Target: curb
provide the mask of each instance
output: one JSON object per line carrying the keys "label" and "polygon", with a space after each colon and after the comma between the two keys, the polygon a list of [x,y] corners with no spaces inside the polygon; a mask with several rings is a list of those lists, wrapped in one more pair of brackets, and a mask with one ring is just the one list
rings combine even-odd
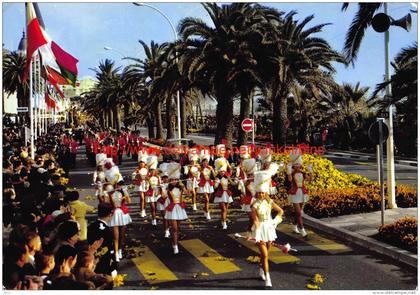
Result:
{"label": "curb", "polygon": [[308,226],[332,235],[354,244],[360,246],[376,253],[384,255],[404,264],[408,265],[417,269],[418,262],[418,258],[413,254],[405,250],[384,243],[376,240],[372,238],[361,235],[342,228],[336,228],[324,222],[309,216],[305,214],[302,214],[302,217]]}

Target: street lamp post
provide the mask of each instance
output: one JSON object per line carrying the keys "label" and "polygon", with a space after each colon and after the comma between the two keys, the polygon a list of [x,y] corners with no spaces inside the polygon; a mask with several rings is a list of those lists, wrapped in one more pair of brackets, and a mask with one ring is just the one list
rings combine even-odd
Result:
{"label": "street lamp post", "polygon": [[[174,26],[170,20],[168,16],[159,9],[147,3],[133,2],[134,5],[139,6],[145,6],[150,8],[154,10],[164,17],[170,25],[174,34],[175,42],[178,40],[178,35]],[[178,128],[178,137],[180,140],[181,136],[181,124],[180,105],[180,94],[178,89],[177,91],[177,108]],[[178,57],[176,54],[176,62],[178,65]]]}

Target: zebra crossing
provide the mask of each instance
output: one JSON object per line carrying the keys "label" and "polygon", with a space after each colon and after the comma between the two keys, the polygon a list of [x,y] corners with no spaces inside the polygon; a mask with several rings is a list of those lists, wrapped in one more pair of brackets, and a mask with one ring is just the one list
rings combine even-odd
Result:
{"label": "zebra crossing", "polygon": [[[217,210],[213,208],[214,219],[209,222],[205,220],[200,211],[193,212],[189,211],[189,220],[182,223],[181,228],[184,238],[179,241],[180,254],[175,256],[172,254],[171,239],[164,239],[161,221],[154,230],[150,222],[150,216],[142,218],[137,214],[138,206],[130,204],[133,222],[132,230],[141,234],[140,241],[145,244],[135,248],[135,252],[141,254],[133,258],[123,259],[120,265],[120,273],[127,273],[126,283],[121,289],[129,288],[173,288],[182,283],[189,282],[198,278],[202,281],[224,277],[237,276],[242,272],[245,277],[249,276],[249,263],[246,259],[251,256],[259,256],[258,246],[253,242],[235,238],[235,231],[244,234],[245,222],[232,222],[226,233],[222,232]],[[321,252],[325,255],[337,255],[353,251],[346,245],[334,241],[314,232],[310,231],[307,239],[302,239],[299,235],[292,233],[292,224],[282,223],[277,228],[278,241],[282,243],[289,242],[299,251],[285,254],[278,248],[272,247],[269,254],[270,267],[275,271],[277,267],[286,267],[290,265],[299,264],[305,260],[305,256],[315,252]],[[231,220],[247,220],[239,210],[235,210],[229,216]],[[154,233],[150,239],[150,228]],[[138,281],[142,282],[143,286],[138,286]],[[134,287],[130,282],[137,282]]]}

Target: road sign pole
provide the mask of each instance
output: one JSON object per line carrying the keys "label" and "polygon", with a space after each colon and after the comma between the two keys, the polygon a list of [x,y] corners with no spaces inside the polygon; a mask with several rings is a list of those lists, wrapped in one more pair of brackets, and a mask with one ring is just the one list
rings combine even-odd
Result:
{"label": "road sign pole", "polygon": [[380,164],[380,178],[381,198],[381,221],[382,227],[384,224],[385,202],[384,184],[383,167],[383,142],[382,127],[383,119],[379,119],[379,144]]}
{"label": "road sign pole", "polygon": [[379,184],[381,183],[380,176],[381,176],[380,173],[380,146],[378,145],[376,145],[376,149],[377,161],[377,180]]}

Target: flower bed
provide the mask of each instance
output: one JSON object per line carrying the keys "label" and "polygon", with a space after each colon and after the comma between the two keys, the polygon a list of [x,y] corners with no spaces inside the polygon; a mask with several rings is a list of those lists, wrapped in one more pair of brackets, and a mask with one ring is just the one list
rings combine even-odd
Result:
{"label": "flower bed", "polygon": [[[309,191],[310,201],[304,205],[304,212],[309,215],[316,218],[321,218],[352,214],[372,212],[380,210],[380,189],[378,183],[370,180],[360,175],[347,173],[337,170],[331,161],[320,156],[305,154],[303,157],[303,170],[306,171],[306,167],[311,163],[313,167],[313,181],[305,184]],[[398,206],[403,208],[412,207],[417,207],[417,188],[405,185],[396,185],[396,201]],[[287,193],[283,187],[280,187],[276,202],[284,209],[287,216],[292,207],[288,204]],[[287,155],[283,154],[278,154],[274,156],[275,160],[284,162],[286,167],[289,160]],[[285,181],[285,173],[281,173],[279,179],[280,184]]]}
{"label": "flower bed", "polygon": [[412,252],[417,253],[417,238],[418,240],[417,231],[417,219],[410,217],[405,217],[392,224],[388,224],[380,227],[379,230],[378,238],[395,246],[408,250]]}

